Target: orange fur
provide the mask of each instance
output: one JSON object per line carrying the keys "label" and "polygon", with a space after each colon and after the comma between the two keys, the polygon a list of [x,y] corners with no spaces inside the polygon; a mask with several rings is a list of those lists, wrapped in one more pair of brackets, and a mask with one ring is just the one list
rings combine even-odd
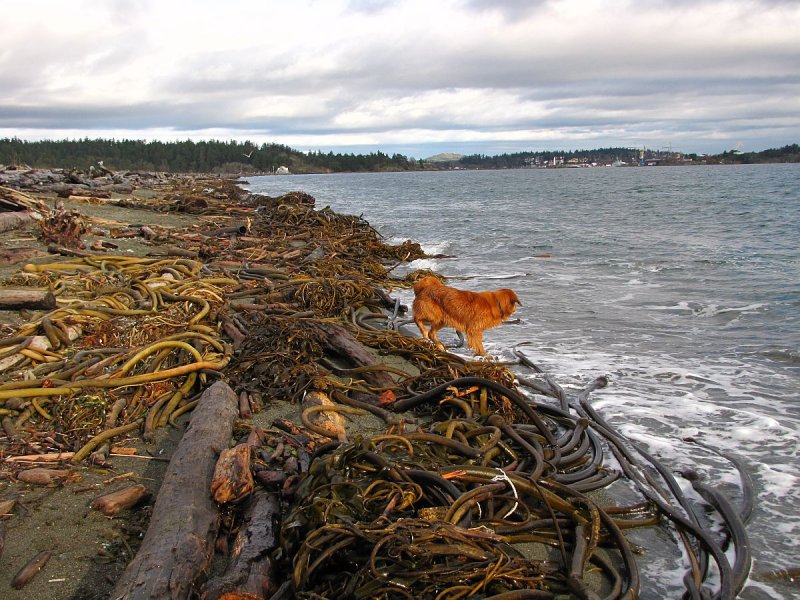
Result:
{"label": "orange fur", "polygon": [[[479,355],[485,355],[482,337],[485,330],[496,326],[509,317],[521,303],[515,292],[509,289],[479,292],[461,290],[444,285],[436,277],[426,276],[414,285],[415,298],[413,304],[414,321],[419,328],[423,338],[432,340],[438,348],[445,349],[436,334],[443,326],[450,326],[466,334],[468,346]],[[424,323],[430,323],[430,330],[426,329]]]}

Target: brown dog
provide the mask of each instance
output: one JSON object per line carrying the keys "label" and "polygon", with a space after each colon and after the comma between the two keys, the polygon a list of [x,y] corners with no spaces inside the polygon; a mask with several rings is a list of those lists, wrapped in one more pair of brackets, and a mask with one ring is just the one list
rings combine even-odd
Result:
{"label": "brown dog", "polygon": [[[443,326],[450,326],[466,334],[468,346],[479,355],[485,355],[482,337],[484,330],[497,326],[511,315],[521,303],[515,292],[509,289],[502,289],[494,291],[476,292],[461,290],[446,286],[433,276],[426,276],[414,285],[415,298],[413,304],[414,321],[419,328],[423,338],[432,340],[438,348],[445,349],[436,334]],[[430,330],[426,330],[424,322],[430,323]]]}

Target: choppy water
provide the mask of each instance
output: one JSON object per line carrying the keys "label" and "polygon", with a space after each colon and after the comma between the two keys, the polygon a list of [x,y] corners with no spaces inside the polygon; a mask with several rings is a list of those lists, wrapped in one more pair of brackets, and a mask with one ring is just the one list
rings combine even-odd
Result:
{"label": "choppy water", "polygon": [[[457,256],[453,259],[417,261],[412,268],[428,267],[448,276],[466,278],[453,284],[470,290],[512,286],[523,300],[518,322],[486,332],[486,351],[508,359],[517,346],[565,386],[581,387],[599,375],[608,375],[612,384],[590,396],[602,415],[676,470],[693,466],[724,487],[736,501],[738,476],[730,464],[683,440],[691,435],[744,459],[759,494],[756,512],[748,527],[754,558],[753,573],[800,566],[800,502],[798,442],[800,416],[800,165],[666,168],[611,168],[262,177],[250,179],[250,190],[273,196],[300,189],[341,213],[360,214],[393,243],[412,238],[430,252]],[[680,557],[650,551],[644,598],[680,597],[682,566]],[[750,580],[741,598],[791,598],[800,593],[797,585]]]}

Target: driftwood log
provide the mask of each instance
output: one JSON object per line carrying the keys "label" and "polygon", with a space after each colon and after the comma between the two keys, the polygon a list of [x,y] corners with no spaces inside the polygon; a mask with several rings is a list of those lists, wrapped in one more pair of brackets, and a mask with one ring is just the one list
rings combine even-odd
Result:
{"label": "driftwood log", "polygon": [[0,248],[0,265],[8,265],[23,262],[28,262],[34,258],[46,255],[47,253],[35,248],[28,246],[24,246],[22,247]]}
{"label": "driftwood log", "polygon": [[36,290],[0,289],[0,310],[15,310],[26,309],[35,310],[39,309],[50,310],[56,308],[56,299],[52,292],[45,290]]}
{"label": "driftwood log", "polygon": [[280,527],[280,505],[276,494],[269,493],[263,490],[257,490],[250,498],[244,514],[243,521],[236,537],[225,573],[221,576],[210,580],[202,587],[200,600],[218,600],[228,594],[236,592],[243,595],[249,594],[257,598],[269,598],[276,590],[275,579],[270,553],[277,545],[277,533]]}
{"label": "driftwood log", "polygon": [[228,446],[232,433],[233,423],[238,413],[236,394],[223,382],[217,382],[205,391],[193,412],[190,423],[171,459],[156,499],[150,523],[140,549],[123,574],[110,597],[114,599],[137,600],[183,600],[188,597],[195,581],[209,566],[219,525],[218,507],[211,497],[210,485],[218,453]]}
{"label": "driftwood log", "polygon": [[[323,334],[322,343],[326,351],[336,358],[343,359],[357,368],[362,367],[378,367],[382,364],[345,328],[335,323],[318,322],[313,325]],[[387,372],[377,369],[372,371],[366,370],[358,374],[360,378],[377,387],[392,387],[396,384]]]}
{"label": "driftwood log", "polygon": [[93,500],[90,505],[90,508],[97,510],[108,516],[114,516],[123,510],[131,508],[146,498],[149,494],[145,486],[141,484],[135,484],[124,488],[101,496]]}
{"label": "driftwood log", "polygon": [[31,213],[24,211],[18,212],[0,212],[0,232],[10,231],[11,230],[22,227],[35,222],[33,215]]}

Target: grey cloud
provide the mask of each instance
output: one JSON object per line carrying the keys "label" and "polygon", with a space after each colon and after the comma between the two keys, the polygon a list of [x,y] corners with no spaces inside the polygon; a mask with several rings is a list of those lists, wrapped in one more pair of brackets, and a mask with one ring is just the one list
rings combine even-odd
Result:
{"label": "grey cloud", "polygon": [[374,14],[379,13],[386,9],[396,5],[396,0],[350,0],[348,7],[354,11],[369,14]]}
{"label": "grey cloud", "polygon": [[552,3],[552,0],[467,0],[464,5],[470,9],[482,12],[497,12],[501,14],[508,20],[512,20],[528,16],[543,7]]}
{"label": "grey cloud", "polygon": [[[504,38],[460,37],[457,32],[432,33],[430,38],[358,39],[358,46],[335,42],[314,48],[326,61],[317,61],[293,47],[271,47],[268,39],[240,49],[218,50],[211,44],[156,69],[145,84],[158,92],[150,101],[127,101],[129,90],[96,90],[99,99],[79,108],[67,107],[74,98],[68,91],[49,96],[50,72],[63,69],[86,76],[89,90],[103,80],[100,75],[122,72],[139,56],[154,53],[159,41],[129,34],[148,2],[113,3],[115,21],[131,20],[131,30],[121,29],[95,40],[48,39],[30,47],[16,46],[0,58],[0,128],[83,129],[87,130],[167,128],[190,132],[215,128],[237,132],[257,131],[265,135],[307,135],[334,136],[341,133],[368,133],[377,138],[389,131],[416,129],[433,132],[456,130],[496,135],[499,145],[505,132],[552,130],[570,138],[596,140],[606,132],[631,138],[661,135],[677,139],[700,138],[719,134],[759,139],[758,127],[777,137],[799,135],[800,75],[796,72],[798,45],[772,46],[767,39],[750,48],[736,40],[689,40],[687,46],[639,46],[629,40],[599,38],[545,48],[538,40],[518,37],[512,46]],[[522,20],[554,2],[467,0],[463,6],[474,12],[498,11],[507,20]],[[488,98],[513,98],[505,114],[484,116],[471,106],[447,106],[446,99],[463,90],[484,91]],[[270,100],[279,96],[312,107],[306,115],[271,117]],[[350,9],[376,16],[394,4],[380,0],[352,0]],[[755,0],[747,6],[789,11],[797,4],[778,0]],[[406,106],[413,116],[392,109],[381,115],[380,106]],[[423,106],[434,91],[438,93],[432,107]],[[785,131],[776,136],[777,122],[786,123]],[[343,121],[355,123],[344,128],[335,124]],[[356,114],[366,106],[368,118]],[[109,102],[116,92],[120,102]],[[681,0],[660,5],[680,5]],[[695,0],[693,6],[711,2]]]}

